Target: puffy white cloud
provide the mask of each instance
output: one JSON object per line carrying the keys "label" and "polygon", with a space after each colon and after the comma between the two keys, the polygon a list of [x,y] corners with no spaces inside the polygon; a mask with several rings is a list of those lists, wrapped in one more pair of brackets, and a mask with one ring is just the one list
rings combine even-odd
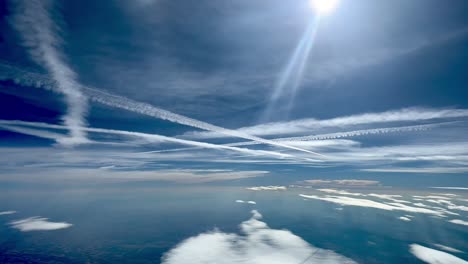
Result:
{"label": "puffy white cloud", "polygon": [[25,219],[13,221],[10,224],[12,227],[18,229],[23,232],[34,231],[46,231],[62,229],[68,228],[72,226],[72,224],[64,222],[52,222],[48,221],[48,218],[35,217],[31,217]]}
{"label": "puffy white cloud", "polygon": [[467,264],[468,262],[461,259],[445,252],[421,246],[421,245],[416,244],[412,244],[411,246],[410,244],[410,252],[420,260],[430,264]]}
{"label": "puffy white cloud", "polygon": [[256,203],[255,201],[247,201],[241,200],[237,200],[234,202],[239,203],[253,204],[257,204]]}
{"label": "puffy white cloud", "polygon": [[8,215],[16,213],[16,211],[2,211],[4,212],[0,212],[0,215]]}
{"label": "puffy white cloud", "polygon": [[411,219],[407,217],[403,216],[398,218],[400,219],[400,220],[409,222],[410,220],[411,222]]}
{"label": "puffy white cloud", "polygon": [[209,263],[228,264],[273,264],[296,263],[326,263],[330,264],[339,263],[355,263],[354,261],[331,251],[317,248],[309,244],[301,238],[286,230],[278,230],[270,228],[265,222],[261,221],[262,215],[254,209],[252,218],[240,224],[241,234],[224,233],[219,231],[215,231],[201,234],[197,236],[189,238],[182,242],[163,256],[162,263],[167,264]]}
{"label": "puffy white cloud", "polygon": [[274,191],[283,190],[287,190],[287,187],[285,186],[258,186],[254,187],[250,187],[246,188],[247,190],[258,191]]}

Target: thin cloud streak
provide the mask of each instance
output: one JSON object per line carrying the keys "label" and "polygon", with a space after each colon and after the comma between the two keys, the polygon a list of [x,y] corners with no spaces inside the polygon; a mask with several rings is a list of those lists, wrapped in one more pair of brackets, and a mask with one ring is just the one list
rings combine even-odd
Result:
{"label": "thin cloud streak", "polygon": [[64,124],[68,126],[70,130],[70,137],[60,139],[59,143],[71,145],[87,142],[86,133],[80,128],[86,125],[85,117],[87,113],[87,100],[82,91],[81,86],[78,82],[75,72],[66,64],[60,50],[60,46],[63,41],[58,34],[60,30],[59,26],[50,18],[53,5],[50,1],[30,0],[24,0],[22,1],[15,1],[15,13],[11,20],[14,27],[20,34],[23,39],[23,45],[28,48],[31,56],[37,63],[45,67],[56,83],[57,90],[64,94],[68,108],[66,114],[62,117]]}
{"label": "thin cloud streak", "polygon": [[[442,123],[423,125],[408,126],[398,127],[390,127],[384,128],[368,129],[351,131],[331,133],[315,135],[306,136],[292,137],[279,138],[271,139],[274,141],[279,141],[292,142],[301,141],[324,140],[333,139],[354,137],[368,135],[382,134],[404,132],[411,132],[422,131],[434,128],[440,125],[450,123],[446,122]],[[230,146],[241,146],[252,145],[259,144],[256,142],[240,142],[238,143],[227,144]]]}
{"label": "thin cloud streak", "polygon": [[[310,133],[311,130],[317,130],[326,128],[337,127],[341,128],[359,125],[366,125],[386,123],[397,122],[413,122],[433,120],[437,119],[460,118],[464,118],[468,117],[468,109],[445,109],[423,108],[403,108],[403,109],[374,113],[368,113],[345,116],[322,120],[313,118],[299,119],[286,122],[279,122],[263,124],[237,129],[240,131],[254,135],[264,136],[269,135],[294,134],[301,133]],[[184,135],[191,138],[222,138],[223,136],[219,134],[211,132],[189,132]]]}

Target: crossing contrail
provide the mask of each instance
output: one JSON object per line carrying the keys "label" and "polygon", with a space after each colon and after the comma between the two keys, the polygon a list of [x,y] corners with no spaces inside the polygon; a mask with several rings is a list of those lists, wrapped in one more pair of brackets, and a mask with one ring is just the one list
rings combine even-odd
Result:
{"label": "crossing contrail", "polygon": [[[243,132],[225,128],[202,121],[168,111],[149,104],[132,100],[121,96],[115,95],[85,86],[81,86],[82,93],[89,98],[89,100],[112,107],[126,110],[132,112],[137,113],[180,124],[208,131],[219,133],[233,137],[241,138],[254,141],[260,143],[307,153],[324,157],[324,155],[304,149],[265,139],[255,136],[247,134]],[[46,78],[42,77],[36,79],[36,74],[26,73],[24,83],[33,84],[35,79],[40,82],[38,86],[58,92],[61,92],[56,86],[50,83]],[[22,71],[17,71],[8,65],[1,65],[9,70],[2,78],[8,77],[14,79],[19,82],[22,82],[21,75]],[[16,76],[9,76],[13,74]]]}
{"label": "crossing contrail", "polygon": [[[228,150],[256,156],[268,156],[285,159],[288,158],[294,158],[291,155],[272,151],[258,150],[227,146],[195,141],[175,138],[156,134],[152,134],[137,132],[119,130],[85,127],[87,128],[82,128],[84,131],[98,133],[110,134],[137,137],[151,141],[162,142],[167,142],[186,145],[195,146],[199,148],[204,148],[222,150]],[[18,127],[19,126],[27,126],[40,128],[57,129],[67,129],[67,126],[36,122],[30,122],[15,120],[0,120],[0,127],[9,130],[20,133],[27,134],[50,139],[56,139],[56,137],[60,137],[60,134],[35,131],[26,128]]]}
{"label": "crossing contrail", "polygon": [[[292,142],[305,141],[324,140],[342,138],[346,138],[367,135],[378,134],[382,134],[404,132],[423,131],[442,125],[457,122],[456,121],[452,122],[445,122],[432,124],[407,126],[395,127],[368,129],[351,131],[331,133],[315,135],[306,136],[292,137],[279,138],[271,139],[273,141]],[[173,152],[198,149],[195,147],[191,147],[189,148],[177,148],[165,150],[151,151],[149,152],[158,153]],[[237,147],[242,146],[256,145],[261,143],[249,141],[240,142],[225,144],[223,145],[229,146],[233,146]]]}

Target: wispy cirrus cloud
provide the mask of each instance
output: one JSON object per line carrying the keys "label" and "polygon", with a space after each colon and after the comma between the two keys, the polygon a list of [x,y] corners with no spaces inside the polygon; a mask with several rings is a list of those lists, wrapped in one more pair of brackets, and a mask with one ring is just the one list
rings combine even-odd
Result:
{"label": "wispy cirrus cloud", "polygon": [[87,104],[87,100],[77,80],[76,73],[66,63],[60,47],[63,41],[60,36],[60,26],[54,21],[61,18],[57,17],[51,18],[52,14],[53,4],[51,1],[30,0],[22,0],[18,1],[14,1],[14,13],[11,22],[20,34],[23,39],[23,44],[29,51],[33,59],[40,65],[45,67],[56,84],[58,90],[65,95],[65,99],[68,107],[67,112],[63,117],[64,124],[70,128],[70,137],[66,137],[58,139],[60,143],[70,145],[79,144],[87,141],[86,134],[81,128],[86,125]]}

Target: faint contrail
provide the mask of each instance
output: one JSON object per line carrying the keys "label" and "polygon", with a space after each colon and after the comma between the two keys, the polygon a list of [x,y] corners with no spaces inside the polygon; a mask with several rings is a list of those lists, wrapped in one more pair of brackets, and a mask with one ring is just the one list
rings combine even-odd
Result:
{"label": "faint contrail", "polygon": [[68,109],[66,114],[62,117],[64,124],[70,128],[70,137],[63,138],[59,143],[70,144],[75,144],[82,143],[87,141],[86,134],[81,128],[86,124],[85,117],[87,110],[87,101],[80,88],[81,87],[76,80],[76,74],[65,62],[61,53],[60,48],[62,41],[57,32],[61,29],[50,17],[50,11],[53,7],[51,1],[31,0],[14,1],[14,12],[11,22],[14,27],[20,34],[23,40],[23,44],[28,50],[32,58],[40,65],[45,67],[56,83],[57,89],[64,94]]}
{"label": "faint contrail", "polygon": [[[271,140],[273,141],[294,142],[301,141],[324,140],[332,139],[353,137],[366,135],[377,134],[385,134],[389,133],[402,132],[421,131],[436,127],[441,125],[455,122],[444,122],[442,123],[431,124],[423,125],[419,125],[396,127],[380,128],[359,130],[343,132],[330,133],[326,134],[315,135],[305,136],[293,137],[277,138]],[[227,144],[225,145],[232,146],[240,146],[255,145],[259,143],[255,142],[248,141],[250,142],[242,142]]]}
{"label": "faint contrail", "polygon": [[[205,122],[171,112],[149,104],[132,100],[124,97],[100,91],[96,89],[84,86],[81,87],[82,92],[92,101],[100,103],[109,106],[122,109],[141,114],[158,118],[176,123],[193,127],[234,137],[252,140],[264,144],[285,148],[317,155],[323,157],[324,155],[304,149],[296,147],[250,135],[243,132],[221,127]],[[9,70],[2,78],[9,77],[19,82],[23,81],[28,84],[34,84],[35,79],[40,82],[37,86],[60,92],[62,91],[58,89],[54,85],[47,81],[47,78],[34,74],[28,73],[25,74],[25,80],[22,80],[18,73],[22,74],[24,71],[20,70],[18,71],[13,67],[9,65],[1,65]],[[9,76],[12,74],[16,76]]]}
{"label": "faint contrail", "polygon": [[[136,137],[143,138],[147,140],[162,142],[168,142],[199,147],[199,148],[203,148],[234,151],[257,156],[272,156],[278,158],[294,158],[290,155],[272,151],[259,150],[255,150],[214,144],[189,140],[180,139],[161,135],[127,131],[109,129],[91,128],[85,127],[87,128],[81,128],[85,131],[89,132],[110,134]],[[67,129],[67,126],[36,122],[30,122],[15,120],[0,120],[0,127],[20,133],[23,133],[51,139],[55,139],[57,135],[56,133],[51,134],[36,132],[23,128],[17,126],[28,126],[40,128],[59,129]]]}

